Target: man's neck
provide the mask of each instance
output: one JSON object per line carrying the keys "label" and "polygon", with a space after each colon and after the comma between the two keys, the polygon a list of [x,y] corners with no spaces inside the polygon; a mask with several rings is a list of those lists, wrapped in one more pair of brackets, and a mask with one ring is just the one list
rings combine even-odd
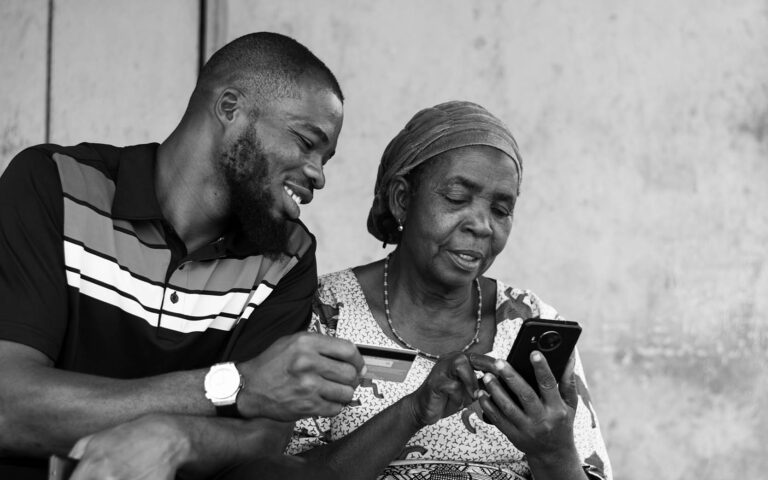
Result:
{"label": "man's neck", "polygon": [[222,190],[216,186],[212,173],[214,150],[206,139],[189,135],[180,127],[158,148],[155,184],[159,204],[164,218],[173,228],[185,245],[189,253],[219,237],[222,233],[228,220],[226,205],[227,201]]}

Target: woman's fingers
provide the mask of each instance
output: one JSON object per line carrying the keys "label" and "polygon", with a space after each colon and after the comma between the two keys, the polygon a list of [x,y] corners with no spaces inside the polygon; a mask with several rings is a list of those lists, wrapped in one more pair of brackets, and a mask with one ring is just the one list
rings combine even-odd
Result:
{"label": "woman's fingers", "polygon": [[575,410],[578,404],[578,394],[574,369],[575,369],[575,352],[571,354],[559,384],[559,391],[563,399],[568,406]]}
{"label": "woman's fingers", "polygon": [[[513,379],[510,384],[506,378],[504,380],[506,386],[501,383],[500,379],[490,373],[486,373],[483,377],[483,383],[486,391],[497,408],[498,412],[513,423],[518,425],[522,424],[525,420],[529,405],[534,400],[538,402],[536,395],[527,385],[522,385]],[[520,392],[516,390],[521,387],[527,388],[530,392]],[[515,403],[512,396],[517,397],[519,403]],[[524,383],[524,380],[518,379]]]}
{"label": "woman's fingers", "polygon": [[495,425],[503,431],[508,428],[514,427],[500,410],[487,392],[483,390],[481,390],[478,397],[478,401],[483,411],[485,420]]}
{"label": "woman's fingers", "polygon": [[470,399],[474,398],[475,393],[478,389],[478,382],[469,359],[466,354],[459,354],[455,359],[453,363],[454,373],[456,377],[460,380],[463,385],[467,395]]}
{"label": "woman's fingers", "polygon": [[533,351],[530,356],[530,360],[535,374],[540,396],[544,403],[551,405],[561,401],[560,393],[558,389],[558,383],[551,371],[545,357],[538,351]]}
{"label": "woman's fingers", "polygon": [[497,359],[486,355],[474,353],[468,354],[468,358],[473,369],[484,372],[490,372],[495,374],[499,373],[496,370],[496,365]]}

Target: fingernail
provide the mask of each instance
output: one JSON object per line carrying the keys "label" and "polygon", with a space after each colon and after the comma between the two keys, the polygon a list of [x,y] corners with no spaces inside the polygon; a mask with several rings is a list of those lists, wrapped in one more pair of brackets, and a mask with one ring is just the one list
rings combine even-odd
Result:
{"label": "fingernail", "polygon": [[368,366],[364,365],[360,372],[361,377],[362,376],[366,375],[367,371],[367,367]]}
{"label": "fingernail", "polygon": [[544,358],[543,357],[541,353],[537,351],[535,351],[534,353],[533,351],[532,357],[533,361],[539,362],[540,361]]}
{"label": "fingernail", "polygon": [[490,373],[485,373],[485,375],[483,377],[483,382],[486,384],[490,383],[494,378],[494,376]]}
{"label": "fingernail", "polygon": [[484,390],[480,389],[477,391],[477,395],[476,398],[479,399],[483,397],[489,396],[488,392]]}
{"label": "fingernail", "polygon": [[494,363],[494,366],[499,370],[503,369],[505,365],[505,361],[501,359],[496,359]]}

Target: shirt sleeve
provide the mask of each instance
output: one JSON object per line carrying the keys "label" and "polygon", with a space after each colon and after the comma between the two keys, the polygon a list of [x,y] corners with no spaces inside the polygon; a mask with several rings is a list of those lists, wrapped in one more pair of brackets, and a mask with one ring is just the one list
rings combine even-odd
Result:
{"label": "shirt sleeve", "polygon": [[243,361],[257,356],[279,338],[307,329],[310,320],[312,300],[317,287],[316,243],[313,238],[311,246],[292,269],[277,284],[276,288],[262,304],[255,308],[247,321],[241,323],[242,331],[236,332],[223,360],[232,361]]}
{"label": "shirt sleeve", "polygon": [[63,246],[63,209],[62,190],[57,168],[47,153],[43,149],[31,148],[16,155],[0,178],[0,306],[0,339],[16,342],[35,348],[55,360],[59,353],[67,324],[67,293]]}

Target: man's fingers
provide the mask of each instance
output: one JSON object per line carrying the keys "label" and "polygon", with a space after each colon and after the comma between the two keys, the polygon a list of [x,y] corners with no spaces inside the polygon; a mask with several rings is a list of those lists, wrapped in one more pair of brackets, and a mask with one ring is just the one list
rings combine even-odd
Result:
{"label": "man's fingers", "polygon": [[359,384],[359,373],[354,366],[348,363],[320,355],[303,355],[296,359],[293,365],[294,372],[299,375],[303,373],[310,372],[314,373],[327,380],[355,387]]}
{"label": "man's fingers", "polygon": [[80,439],[69,452],[68,456],[77,460],[81,459],[85,452],[88,444],[93,436],[89,435]]}
{"label": "man's fingers", "polygon": [[351,364],[357,372],[363,371],[364,363],[362,356],[353,343],[347,340],[335,338],[330,336],[312,333],[303,333],[298,336],[296,341],[300,348],[316,352],[323,356],[342,361]]}
{"label": "man's fingers", "polygon": [[348,385],[345,385],[333,382],[324,382],[319,393],[321,398],[327,401],[334,403],[347,404],[352,401],[354,394],[354,388]]}

